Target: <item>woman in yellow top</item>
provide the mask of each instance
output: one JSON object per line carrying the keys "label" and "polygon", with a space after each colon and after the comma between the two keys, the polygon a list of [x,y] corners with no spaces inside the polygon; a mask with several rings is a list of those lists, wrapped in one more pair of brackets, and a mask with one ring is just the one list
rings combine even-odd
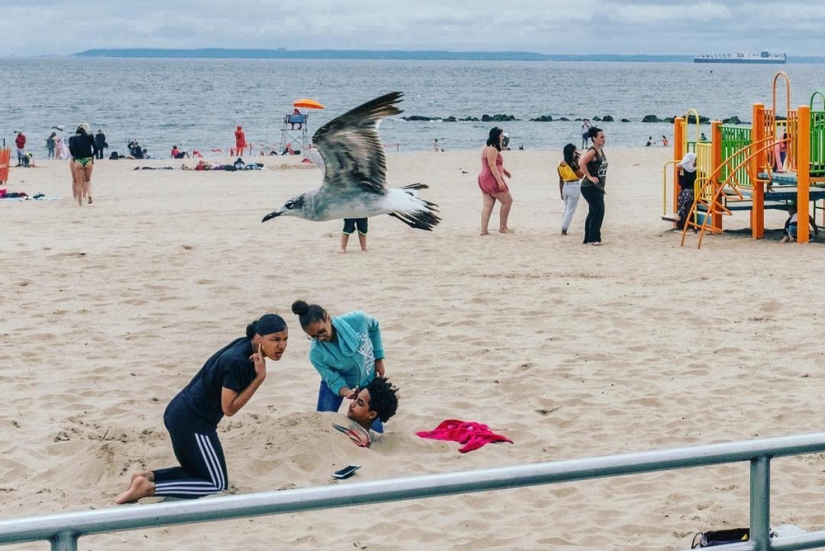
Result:
{"label": "woman in yellow top", "polygon": [[559,185],[560,195],[565,204],[561,233],[566,235],[581,196],[581,186],[580,182],[583,174],[579,166],[579,152],[574,144],[568,143],[563,149],[563,161],[560,162],[557,169],[559,176]]}

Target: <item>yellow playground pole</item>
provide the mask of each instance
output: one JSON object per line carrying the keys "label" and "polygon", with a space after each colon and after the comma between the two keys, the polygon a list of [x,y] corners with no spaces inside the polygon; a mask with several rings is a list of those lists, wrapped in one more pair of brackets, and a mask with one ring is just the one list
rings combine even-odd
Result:
{"label": "yellow playground pole", "polygon": [[797,243],[808,243],[809,237],[809,207],[810,173],[811,122],[810,107],[806,105],[798,107],[797,146],[796,150],[797,156]]}
{"label": "yellow playground pole", "polygon": [[[685,141],[686,135],[686,122],[684,118],[677,116],[674,120],[674,134],[673,157],[676,163],[680,162],[686,151],[687,145]],[[678,208],[678,197],[680,190],[678,181],[679,167],[674,164],[673,171],[673,189],[672,212],[677,212]]]}
{"label": "yellow playground pole", "polygon": [[[752,156],[749,168],[749,173],[752,189],[752,200],[751,221],[752,237],[755,239],[760,239],[764,237],[764,189],[762,185],[758,180],[758,175],[760,167],[760,162],[764,154],[763,152]],[[761,144],[765,137],[764,104],[757,103],[753,105],[752,129],[751,144]]]}

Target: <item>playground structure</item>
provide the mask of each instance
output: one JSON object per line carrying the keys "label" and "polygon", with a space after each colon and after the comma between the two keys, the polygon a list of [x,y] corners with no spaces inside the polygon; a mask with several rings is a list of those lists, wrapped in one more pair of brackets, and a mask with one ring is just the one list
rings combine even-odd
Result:
{"label": "playground structure", "polygon": [[322,109],[325,107],[315,100],[306,98],[296,100],[293,104],[293,112],[284,116],[281,131],[281,140],[278,152],[282,154],[291,153],[295,151],[304,151],[310,147],[310,141],[308,129],[308,113],[299,111],[302,109],[307,110],[311,109],[315,110]]}
{"label": "playground structure", "polygon": [[[797,243],[809,242],[809,228],[806,222],[811,214],[816,218],[816,210],[822,210],[825,225],[825,167],[825,95],[820,90],[813,94],[809,104],[790,109],[791,93],[790,80],[784,72],[778,72],[773,81],[773,102],[770,110],[762,104],[754,104],[751,126],[723,124],[719,121],[712,121],[709,141],[700,140],[699,114],[691,108],[685,116],[674,118],[674,159],[664,165],[665,193],[663,214],[667,213],[668,197],[667,177],[670,167],[673,176],[672,207],[675,212],[679,189],[677,164],[688,151],[697,154],[697,176],[694,191],[694,201],[682,234],[682,246],[690,229],[699,232],[698,243],[700,248],[706,231],[716,234],[723,232],[723,217],[738,210],[750,211],[750,226],[753,239],[764,238],[765,209],[787,209],[794,204],[797,209]],[[780,113],[777,102],[777,86],[781,78],[785,84],[785,114]],[[695,123],[696,137],[691,140],[689,129]],[[822,102],[821,108],[815,109],[817,98]],[[823,200],[823,206],[816,205],[818,200]],[[784,164],[781,159],[783,150],[785,154]]]}

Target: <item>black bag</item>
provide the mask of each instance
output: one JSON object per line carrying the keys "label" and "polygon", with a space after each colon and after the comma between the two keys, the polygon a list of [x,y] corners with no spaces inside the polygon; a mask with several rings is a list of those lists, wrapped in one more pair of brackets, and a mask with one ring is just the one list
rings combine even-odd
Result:
{"label": "black bag", "polygon": [[749,541],[749,528],[738,528],[733,529],[703,532],[697,533],[694,537],[692,542],[691,549],[718,546],[722,545]]}

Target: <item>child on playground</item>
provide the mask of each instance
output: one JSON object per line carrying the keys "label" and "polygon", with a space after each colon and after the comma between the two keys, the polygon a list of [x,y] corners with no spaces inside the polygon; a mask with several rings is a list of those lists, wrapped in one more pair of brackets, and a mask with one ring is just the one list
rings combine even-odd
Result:
{"label": "child on playground", "polygon": [[[798,219],[797,208],[796,204],[791,204],[788,209],[789,216],[785,223],[784,228],[783,236],[779,243],[795,242],[797,239]],[[818,228],[812,216],[809,216],[809,222],[810,226],[813,230],[815,235],[818,235]],[[810,235],[809,241],[813,241],[813,235]]]}

